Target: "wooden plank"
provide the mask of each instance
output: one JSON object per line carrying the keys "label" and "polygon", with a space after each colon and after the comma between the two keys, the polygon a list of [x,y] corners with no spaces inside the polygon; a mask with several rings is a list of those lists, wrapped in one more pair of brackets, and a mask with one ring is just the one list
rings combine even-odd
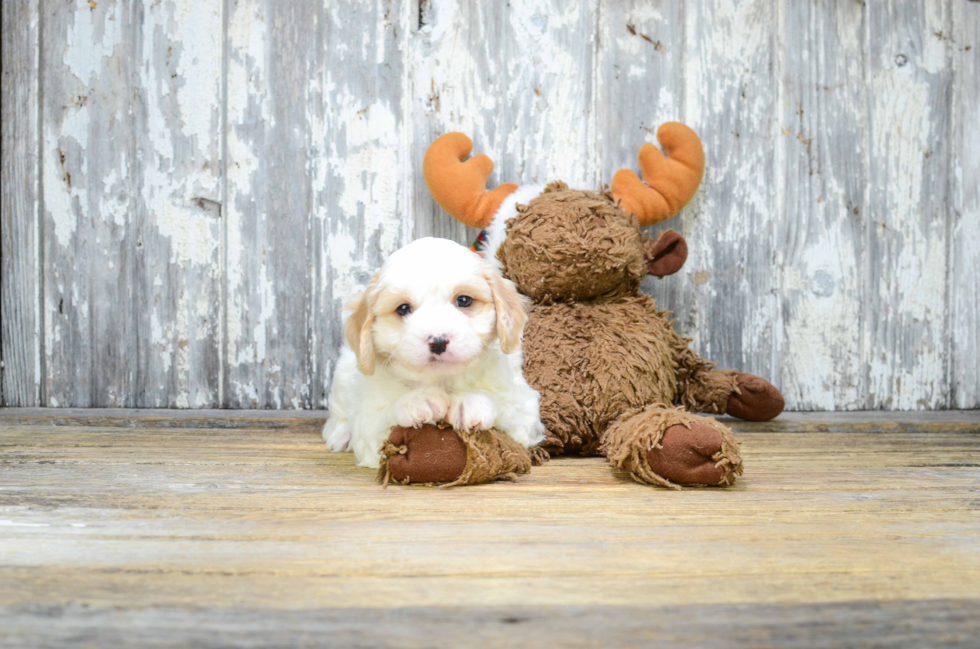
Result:
{"label": "wooden plank", "polygon": [[[790,421],[821,420],[835,432],[742,432],[747,473],[735,488],[669,491],[637,485],[598,458],[554,460],[519,481],[452,490],[377,486],[372,471],[354,467],[352,455],[325,453],[317,428],[198,429],[198,416],[180,412],[168,427],[147,413],[145,425],[121,429],[107,420],[85,427],[71,420],[27,423],[39,410],[4,410],[0,417],[0,628],[8,645],[60,646],[86,640],[96,644],[257,644],[318,637],[343,645],[356,636],[361,644],[488,645],[517,632],[527,646],[560,644],[565,633],[580,644],[649,636],[670,646],[759,646],[825,642],[823,646],[968,646],[977,633],[980,524],[976,487],[980,474],[980,413],[825,413],[787,416]],[[294,421],[287,413],[260,413],[254,420]],[[926,423],[949,425],[945,432],[921,427]]]}
{"label": "wooden plank", "polygon": [[418,32],[413,40],[411,72],[413,94],[414,168],[415,179],[413,195],[415,224],[415,238],[429,236],[449,238],[468,246],[477,233],[457,222],[434,203],[421,175],[425,150],[434,139],[445,132],[456,130],[465,132],[474,142],[474,153],[484,153],[496,162],[497,169],[488,182],[489,187],[509,181],[501,176],[499,166],[505,155],[499,121],[500,102],[505,92],[503,73],[498,66],[502,39],[504,7],[501,3],[469,3],[456,0],[430,0],[419,3]]}
{"label": "wooden plank", "polygon": [[318,11],[314,59],[312,64],[307,113],[311,142],[308,165],[313,203],[308,229],[312,251],[312,280],[309,328],[309,394],[302,404],[325,408],[331,379],[343,340],[344,305],[362,290],[388,255],[412,240],[411,196],[414,181],[411,175],[411,146],[407,55],[415,20],[414,3],[406,0],[325,2]]}
{"label": "wooden plank", "polygon": [[[757,0],[735,4],[726,0],[712,1],[686,6],[683,69],[684,120],[698,129],[706,152],[706,172],[699,194],[685,212],[684,229],[692,249],[684,271],[691,288],[682,294],[690,311],[676,324],[680,332],[693,338],[692,347],[704,357],[718,362],[720,366],[769,377],[773,376],[776,313],[773,228],[778,218],[773,180],[779,172],[774,154],[777,84],[775,66],[778,19],[774,0]],[[679,305],[664,304],[666,308],[684,308]]]}
{"label": "wooden plank", "polygon": [[[2,408],[0,412],[0,422],[20,426],[64,426],[202,428],[314,428],[328,416],[326,410],[206,410],[59,408]],[[824,433],[842,433],[901,432],[929,434],[943,432],[967,432],[980,430],[980,410],[942,411],[913,411],[884,413],[879,411],[817,412],[786,412],[771,422],[748,422],[725,417],[720,419],[737,432]]]}
{"label": "wooden plank", "polygon": [[[140,6],[134,31],[139,65],[139,103],[134,103],[133,115],[138,125],[136,149],[140,180],[135,233],[138,359],[134,399],[139,407],[214,407],[219,405],[221,309],[222,135],[222,3],[169,0]],[[98,303],[98,309],[115,308],[110,304]],[[98,398],[92,405],[111,405]]]}
{"label": "wooden plank", "polygon": [[44,64],[45,292],[46,405],[58,406],[164,406],[217,405],[219,274],[221,11],[180,0],[151,5],[77,2],[46,7]]}
{"label": "wooden plank", "polygon": [[[599,182],[608,184],[618,169],[629,168],[639,173],[637,156],[642,143],[651,142],[658,146],[655,133],[660,125],[669,121],[685,121],[698,132],[711,131],[710,123],[691,121],[688,105],[685,61],[688,35],[684,27],[686,14],[690,9],[683,3],[661,3],[657,6],[642,1],[616,2],[603,1],[600,6],[597,64],[596,134]],[[701,277],[691,261],[682,272],[664,280],[648,277],[640,288],[656,299],[659,306],[674,312],[679,328],[689,335],[695,326],[693,319],[697,309],[693,279]],[[652,237],[668,228],[691,236],[688,241],[695,257],[710,244],[692,233],[693,224],[699,213],[698,206],[704,194],[703,189],[691,205],[675,218],[647,229]]]}
{"label": "wooden plank", "polygon": [[949,405],[946,331],[947,261],[947,195],[949,164],[949,118],[951,74],[947,62],[951,22],[945,2],[937,0],[920,3],[888,2],[868,4],[869,50],[866,78],[870,107],[869,153],[870,173],[867,231],[866,283],[867,287],[863,320],[869,397],[865,407],[890,409],[939,408]]}
{"label": "wooden plank", "polygon": [[453,129],[465,132],[474,142],[474,153],[486,153],[497,165],[488,185],[510,182],[525,184],[564,180],[574,187],[595,188],[599,182],[593,160],[597,139],[591,117],[594,101],[593,55],[596,44],[597,2],[560,5],[545,0],[519,3],[472,3],[455,0],[431,0],[421,4],[419,32],[413,51],[412,74],[414,93],[415,236],[443,236],[469,245],[475,235],[435,205],[420,175],[426,147],[438,136]]}
{"label": "wooden plank", "polygon": [[315,9],[312,4],[253,0],[228,4],[227,65],[227,103],[226,280],[225,367],[223,407],[298,407],[309,403],[309,337],[311,256],[306,240],[312,208],[309,183],[305,182],[310,142],[307,115],[309,83],[313,77]]}
{"label": "wooden plank", "polygon": [[949,283],[948,307],[950,311],[949,345],[950,385],[949,406],[959,408],[980,408],[980,332],[980,184],[976,180],[980,174],[980,78],[980,3],[951,2],[952,20],[952,42],[946,46],[952,51],[952,120],[950,132],[950,204],[949,265],[951,272]]}
{"label": "wooden plank", "polygon": [[[593,1],[570,8],[542,0],[511,4],[449,1],[297,4],[266,0],[201,5],[181,0],[144,4],[76,1],[5,6],[4,147],[22,147],[26,155],[4,155],[1,399],[23,405],[323,407],[340,338],[341,303],[361,286],[385,254],[416,235],[437,234],[468,242],[472,235],[434,206],[419,174],[426,144],[446,129],[464,129],[499,165],[492,182],[564,180],[586,188],[608,180],[615,168],[633,164],[637,148],[663,120],[681,118],[701,130],[708,154],[708,174],[699,197],[671,226],[686,232],[693,253],[683,274],[646,285],[706,357],[772,378],[786,392],[789,408],[923,408],[980,406],[978,287],[977,176],[976,3],[933,0],[918,5],[748,2],[659,3]],[[222,191],[222,58],[227,54],[229,191]]]}
{"label": "wooden plank", "polygon": [[226,373],[224,407],[323,407],[341,336],[342,304],[365,285],[384,257],[407,241],[407,187],[403,178],[403,79],[398,54],[407,35],[400,22],[406,5],[388,2],[311,4],[253,0],[229,5],[227,297]]}
{"label": "wooden plank", "polygon": [[31,408],[2,408],[0,412],[0,421],[24,426],[37,424],[49,426],[70,425],[132,428],[136,427],[221,428],[250,428],[321,427],[328,414],[325,410],[230,410],[165,409]]}
{"label": "wooden plank", "polygon": [[797,3],[780,2],[781,34],[777,151],[782,185],[778,188],[777,211],[774,220],[778,300],[778,373],[773,378],[793,408],[809,410],[861,409],[867,400],[860,324],[863,314],[865,254],[865,223],[867,219],[868,156],[863,138],[869,127],[865,81],[867,8],[864,4],[829,2]]}
{"label": "wooden plank", "polygon": [[41,375],[40,360],[40,284],[38,280],[40,265],[38,206],[38,53],[39,19],[37,0],[24,2],[7,2],[2,5],[2,83],[0,87],[0,109],[2,113],[2,151],[0,157],[0,260],[2,267],[0,274],[0,404],[18,406],[40,406]]}
{"label": "wooden plank", "polygon": [[40,400],[46,406],[134,406],[137,402],[138,333],[135,313],[139,305],[136,272],[138,264],[141,163],[136,149],[142,133],[135,114],[140,96],[139,67],[142,57],[139,42],[139,10],[131,2],[90,4],[79,0],[69,3],[43,2],[41,65],[42,69],[43,131],[42,173],[43,191],[43,285],[45,391]]}
{"label": "wooden plank", "polygon": [[744,604],[668,606],[658,608],[526,606],[514,607],[407,607],[392,609],[354,609],[270,612],[238,607],[195,610],[167,607],[121,611],[107,607],[54,606],[0,607],[0,622],[11,631],[11,645],[56,647],[89,644],[107,648],[133,646],[261,647],[273,645],[300,646],[326,643],[330,646],[391,647],[474,647],[633,646],[642,638],[643,646],[656,648],[794,646],[847,647],[969,647],[980,631],[980,603],[976,600],[939,599],[902,602],[857,601],[825,604],[774,605]]}
{"label": "wooden plank", "polygon": [[[350,455],[328,455],[313,443],[315,427],[193,428],[150,424],[137,429],[68,425],[45,428],[4,426],[5,504],[24,506],[41,501],[66,507],[102,508],[103,503],[90,497],[112,490],[114,508],[138,509],[148,496],[159,506],[177,506],[189,511],[216,506],[242,506],[240,477],[250,476],[248,493],[256,507],[275,509],[284,517],[316,507],[321,499],[354,488],[365,488],[348,494],[354,500],[330,506],[334,516],[361,518],[356,511],[383,513],[394,496],[380,497],[371,489],[373,471],[356,468]],[[873,509],[884,500],[894,504],[919,492],[932,506],[904,513],[910,521],[954,513],[965,521],[976,504],[969,491],[978,463],[975,425],[973,429],[936,433],[893,431],[791,434],[767,432],[738,434],[755,469],[738,488],[699,497],[717,504],[724,501],[724,493],[740,492],[740,515],[755,522],[766,520],[772,503],[770,491],[793,490],[805,511],[786,512],[783,521],[787,525],[861,511],[881,525],[894,523],[893,512]],[[588,492],[566,494],[563,502],[542,513],[531,506],[510,513],[526,522],[592,515],[576,513],[581,501],[600,491],[628,499],[643,495],[602,459],[557,458],[520,481],[533,486],[526,495],[530,502],[541,498],[540,490],[551,492],[577,484],[588,485]],[[399,515],[422,522],[431,512],[463,503],[466,497],[458,491],[433,501],[411,499]],[[878,470],[905,470],[903,484],[891,485],[867,478]],[[608,523],[636,521],[634,510],[628,508],[607,513]],[[502,484],[485,498],[503,503],[512,496],[512,484]],[[878,502],[866,503],[836,497],[855,492],[876,492]],[[493,509],[469,515],[467,522],[492,522],[500,512]],[[168,482],[178,466],[186,466],[195,482]],[[822,475],[803,482],[794,474],[810,466]],[[664,513],[691,505],[687,499],[662,504]],[[159,440],[152,456],[144,454],[150,434]],[[833,467],[826,467],[822,456],[836,448]],[[99,481],[99,472],[114,477],[109,483]],[[709,518],[689,524],[714,525]],[[59,487],[66,480],[73,485],[68,491]]]}

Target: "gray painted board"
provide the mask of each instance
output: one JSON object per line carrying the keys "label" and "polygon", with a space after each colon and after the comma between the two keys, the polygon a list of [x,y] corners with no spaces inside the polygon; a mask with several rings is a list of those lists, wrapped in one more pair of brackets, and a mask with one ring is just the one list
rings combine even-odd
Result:
{"label": "gray painted board", "polygon": [[947,301],[950,312],[950,326],[947,332],[950,344],[950,407],[980,408],[980,244],[980,119],[980,4],[954,2],[952,6],[952,42],[947,46],[952,58],[952,94],[950,141],[951,160],[949,171],[950,193],[948,267],[951,272]]}
{"label": "gray painted board", "polygon": [[140,189],[136,215],[137,257],[137,406],[142,407],[199,407],[216,403],[219,396],[221,360],[220,333],[222,294],[221,250],[222,188],[222,13],[220,4],[180,0],[176,2],[143,4],[139,18],[142,28],[135,30],[140,44],[139,93],[134,108],[139,129],[137,137]]}
{"label": "gray painted board", "polygon": [[139,297],[137,293],[139,264],[140,173],[142,165],[136,150],[142,136],[137,111],[141,91],[139,8],[134,2],[106,3],[91,8],[86,1],[69,4],[44,1],[41,5],[41,153],[43,260],[38,272],[43,281],[44,343],[42,404],[52,406],[136,406],[137,396]]}
{"label": "gray painted board", "polygon": [[595,0],[571,5],[544,0],[486,3],[441,0],[153,2],[39,0],[35,3],[4,3],[2,397],[5,405],[167,407],[323,408],[342,335],[343,304],[362,287],[387,254],[418,236],[446,236],[467,244],[475,234],[435,207],[420,173],[426,145],[447,130],[464,130],[497,164],[490,183],[564,181],[588,189],[608,182],[619,167],[636,167],[636,153],[666,120],[684,120],[702,134],[708,165],[702,189],[680,216],[650,231],[674,228],[686,234],[692,254],[681,274],[644,283],[700,353],[724,365],[771,377],[794,410],[980,408],[980,31],[980,3],[963,0],[852,2]]}
{"label": "gray painted board", "polygon": [[[596,108],[597,183],[609,184],[617,169],[629,168],[639,173],[637,156],[640,148],[646,142],[656,142],[656,131],[660,124],[669,121],[685,121],[700,132],[703,124],[695,124],[687,108],[693,101],[694,86],[685,82],[685,64],[691,60],[686,54],[685,3],[666,3],[656,8],[643,1],[601,3],[597,60],[598,88]],[[695,296],[701,263],[692,256],[683,272],[662,280],[651,277],[644,280],[643,289],[655,297],[659,304],[673,311],[680,328],[688,332],[694,332]],[[699,194],[689,207],[676,217],[647,229],[651,237],[666,229],[672,229],[693,238],[703,196]]]}
{"label": "gray painted board", "polygon": [[[822,2],[801,4],[781,0],[777,137],[777,214],[783,215],[773,228],[775,258],[777,343],[775,376],[787,397],[801,409],[856,409],[865,405],[866,394],[863,370],[865,363],[862,329],[865,325],[863,306],[865,296],[867,195],[869,179],[867,146],[862,135],[868,133],[869,121],[865,107],[866,8],[857,3]],[[810,44],[806,49],[793,46],[792,37]]]}
{"label": "gray painted board", "polygon": [[947,197],[949,161],[948,132],[951,77],[947,47],[950,24],[947,6],[941,3],[910,3],[894,0],[869,4],[866,91],[868,95],[869,215],[865,222],[868,255],[864,307],[865,364],[867,407],[875,409],[937,408],[948,402],[947,366],[949,342],[945,325],[947,290]]}
{"label": "gray painted board", "polygon": [[402,6],[392,2],[298,3],[251,0],[229,4],[228,47],[226,278],[225,390],[221,403],[227,407],[307,408],[324,405],[334,362],[341,339],[342,304],[363,287],[384,258],[409,240],[410,229],[406,165],[407,139],[404,129],[403,53],[407,36]]}
{"label": "gray painted board", "polygon": [[2,104],[2,156],[0,160],[0,312],[0,403],[39,404],[42,376],[40,334],[42,324],[40,284],[37,276],[40,260],[38,224],[38,6],[36,0],[25,2],[7,2],[2,4]]}

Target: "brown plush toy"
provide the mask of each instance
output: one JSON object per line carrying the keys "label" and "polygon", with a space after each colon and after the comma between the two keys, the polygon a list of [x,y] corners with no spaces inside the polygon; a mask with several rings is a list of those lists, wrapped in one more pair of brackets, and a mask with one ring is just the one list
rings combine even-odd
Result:
{"label": "brown plush toy", "polygon": [[[498,262],[503,274],[534,302],[524,334],[524,370],[528,382],[541,393],[541,414],[549,435],[542,446],[550,454],[601,454],[641,483],[674,487],[681,485],[729,485],[743,472],[738,446],[728,426],[694,412],[723,413],[752,421],[772,420],[785,406],[779,391],[762,378],[729,370],[717,370],[688,347],[690,340],[675,333],[668,312],[658,310],[653,299],[638,290],[646,274],[662,277],[679,271],[687,257],[687,244],[681,235],[668,229],[653,241],[639,228],[671,218],[693,197],[702,178],[704,158],[700,140],[692,130],[677,122],[661,126],[657,135],[666,155],[649,143],[639,153],[642,182],[631,170],[621,170],[614,176],[610,191],[578,191],[556,181],[544,187],[519,187],[510,183],[486,192],[485,185],[494,165],[482,154],[463,162],[473,146],[467,136],[454,132],[436,139],[426,154],[423,172],[434,199],[462,223],[484,229],[480,239],[484,254]],[[384,472],[396,467],[401,481],[469,483],[493,479],[494,470],[484,470],[469,481],[474,462],[463,457],[479,455],[480,466],[500,466],[500,475],[529,471],[531,461],[513,462],[521,448],[493,441],[503,435],[489,430],[482,442],[446,429],[438,433],[396,430],[386,446]],[[416,480],[423,458],[439,457],[433,449],[456,448],[457,463],[434,480]],[[497,460],[506,449],[511,462]]]}

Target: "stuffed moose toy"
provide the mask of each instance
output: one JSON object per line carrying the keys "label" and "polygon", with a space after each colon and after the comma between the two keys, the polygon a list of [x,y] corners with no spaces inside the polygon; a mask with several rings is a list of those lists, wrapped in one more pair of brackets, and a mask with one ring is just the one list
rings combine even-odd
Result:
{"label": "stuffed moose toy", "polygon": [[648,143],[638,152],[643,181],[627,168],[616,172],[608,191],[571,190],[563,182],[531,187],[505,183],[489,191],[485,187],[494,165],[485,154],[467,159],[473,143],[462,133],[444,134],[429,147],[424,160],[424,175],[433,198],[455,219],[480,230],[479,250],[532,301],[523,341],[525,378],[541,395],[541,416],[548,434],[540,449],[525,449],[497,430],[461,433],[448,428],[394,429],[382,451],[381,481],[407,483],[474,484],[529,471],[532,464],[556,454],[604,455],[617,468],[628,472],[637,482],[672,487],[683,485],[731,485],[743,471],[738,445],[729,428],[715,419],[693,413],[725,414],[752,421],[772,420],[785,405],[781,392],[761,377],[719,369],[689,348],[690,340],[677,334],[667,311],[659,311],[653,299],[638,290],[647,273],[659,278],[678,272],[687,258],[687,244],[682,235],[668,229],[652,240],[640,228],[672,218],[694,195],[703,177],[704,155],[699,137],[683,123],[666,123],[656,134],[665,153]]}

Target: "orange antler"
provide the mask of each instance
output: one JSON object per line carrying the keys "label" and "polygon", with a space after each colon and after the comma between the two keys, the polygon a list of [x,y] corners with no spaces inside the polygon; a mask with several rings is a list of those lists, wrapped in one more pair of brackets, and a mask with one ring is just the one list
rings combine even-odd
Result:
{"label": "orange antler", "polygon": [[436,139],[429,147],[424,157],[423,172],[429,190],[435,201],[453,217],[468,226],[480,229],[487,227],[504,199],[519,188],[515,183],[505,183],[490,191],[486,191],[486,182],[494,168],[493,162],[483,153],[463,162],[472,149],[472,141],[464,134],[452,131]]}
{"label": "orange antler", "polygon": [[612,193],[626,212],[636,214],[641,226],[658,223],[672,217],[694,196],[703,176],[704,164],[704,155],[700,139],[694,131],[685,125],[677,122],[670,122],[662,125],[658,130],[657,137],[665,152],[666,156],[649,142],[641,148],[638,156],[643,182],[630,169],[620,169],[615,175],[611,184]]}

